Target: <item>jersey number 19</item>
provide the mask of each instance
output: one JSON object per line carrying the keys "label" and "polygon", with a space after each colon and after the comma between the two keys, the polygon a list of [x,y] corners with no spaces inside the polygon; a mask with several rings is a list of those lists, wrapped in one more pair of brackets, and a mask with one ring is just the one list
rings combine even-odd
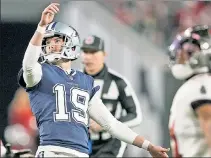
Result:
{"label": "jersey number 19", "polygon": [[[61,84],[56,84],[53,88],[53,93],[57,94],[56,95],[56,112],[54,112],[54,121],[66,121],[71,122],[71,119],[73,119],[77,122],[80,123],[87,125],[88,124],[87,109],[88,109],[89,93],[85,91],[75,87],[70,89],[70,103],[72,103],[73,107],[69,113],[67,110],[67,106],[65,85]],[[71,117],[72,115],[72,118]]]}

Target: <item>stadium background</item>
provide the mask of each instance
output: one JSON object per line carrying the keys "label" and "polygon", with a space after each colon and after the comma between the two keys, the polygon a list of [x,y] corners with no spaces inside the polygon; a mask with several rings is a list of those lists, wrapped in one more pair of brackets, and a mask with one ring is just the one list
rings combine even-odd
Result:
{"label": "stadium background", "polygon": [[[177,2],[169,1],[124,1],[120,0],[92,1],[80,1],[60,0],[61,5],[60,14],[56,17],[56,21],[68,23],[77,29],[82,39],[88,35],[93,34],[97,35],[105,40],[105,48],[108,53],[107,62],[109,66],[128,78],[136,92],[140,101],[143,115],[143,120],[142,124],[133,130],[146,137],[157,144],[169,147],[168,120],[170,107],[173,96],[181,83],[173,78],[168,68],[168,63],[167,48],[175,34],[195,24],[211,24],[211,20],[208,15],[211,15],[211,7],[210,2],[184,1]],[[22,0],[1,0],[1,75],[0,82],[1,86],[0,95],[0,138],[3,139],[5,128],[6,130],[6,138],[12,138],[17,148],[25,147],[35,149],[33,137],[36,135],[36,126],[30,112],[28,99],[26,94],[22,89],[18,89],[17,80],[16,76],[21,66],[24,53],[28,43],[36,28],[42,11],[51,1],[47,0],[30,0],[26,1]],[[129,146],[125,154],[127,156],[147,156],[146,152],[139,150],[135,147]],[[82,68],[80,59],[73,63],[73,67],[78,69]],[[11,132],[13,128],[16,132]],[[23,126],[19,127],[20,122]],[[12,127],[10,124],[17,125]]]}

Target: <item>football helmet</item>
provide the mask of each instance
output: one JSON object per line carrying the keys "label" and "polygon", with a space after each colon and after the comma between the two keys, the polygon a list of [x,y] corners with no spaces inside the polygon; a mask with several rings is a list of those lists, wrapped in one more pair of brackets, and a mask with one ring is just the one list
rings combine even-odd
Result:
{"label": "football helmet", "polygon": [[210,27],[211,26],[203,25],[199,25],[201,26],[196,26],[186,29],[183,34],[177,35],[175,39],[171,45],[170,45],[168,50],[170,59],[170,65],[173,76],[177,79],[187,79],[192,76],[196,74],[203,73],[210,71],[210,61],[211,45],[210,38],[211,40],[210,32],[211,34]]}
{"label": "football helmet", "polygon": [[197,25],[192,27],[191,27],[185,30],[184,33],[186,36],[190,36],[194,34],[196,34],[200,36],[201,37],[200,40],[201,48],[202,50],[206,50],[210,48],[209,47],[211,44],[211,26],[209,25]]}
{"label": "football helmet", "polygon": [[[48,61],[49,62],[54,62],[59,60],[62,59],[74,60],[78,58],[80,54],[81,50],[80,38],[78,32],[72,27],[66,24],[59,22],[51,22],[46,28],[42,44],[42,52],[39,61],[42,62]],[[47,39],[53,37],[59,37],[63,39],[64,43],[61,47],[61,52],[48,52],[47,53],[46,48],[50,46],[46,43],[46,41]]]}

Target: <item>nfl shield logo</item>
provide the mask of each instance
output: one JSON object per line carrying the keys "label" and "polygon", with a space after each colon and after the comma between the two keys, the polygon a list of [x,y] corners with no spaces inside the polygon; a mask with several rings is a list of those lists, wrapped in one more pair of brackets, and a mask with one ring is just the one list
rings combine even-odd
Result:
{"label": "nfl shield logo", "polygon": [[94,37],[92,36],[90,36],[86,38],[85,43],[90,45],[94,43]]}

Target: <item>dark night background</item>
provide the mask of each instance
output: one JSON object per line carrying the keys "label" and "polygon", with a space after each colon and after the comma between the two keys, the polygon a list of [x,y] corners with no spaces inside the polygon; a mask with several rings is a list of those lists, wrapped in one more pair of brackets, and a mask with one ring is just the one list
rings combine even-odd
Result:
{"label": "dark night background", "polygon": [[3,132],[5,127],[7,123],[7,110],[10,103],[13,98],[13,96],[18,87],[17,80],[17,76],[18,72],[21,67],[23,57],[25,50],[27,47],[28,43],[36,28],[36,24],[32,24],[26,23],[28,24],[20,23],[1,23],[1,54],[0,61],[1,65],[1,69],[0,88],[1,86],[0,95],[0,138],[3,138]]}

